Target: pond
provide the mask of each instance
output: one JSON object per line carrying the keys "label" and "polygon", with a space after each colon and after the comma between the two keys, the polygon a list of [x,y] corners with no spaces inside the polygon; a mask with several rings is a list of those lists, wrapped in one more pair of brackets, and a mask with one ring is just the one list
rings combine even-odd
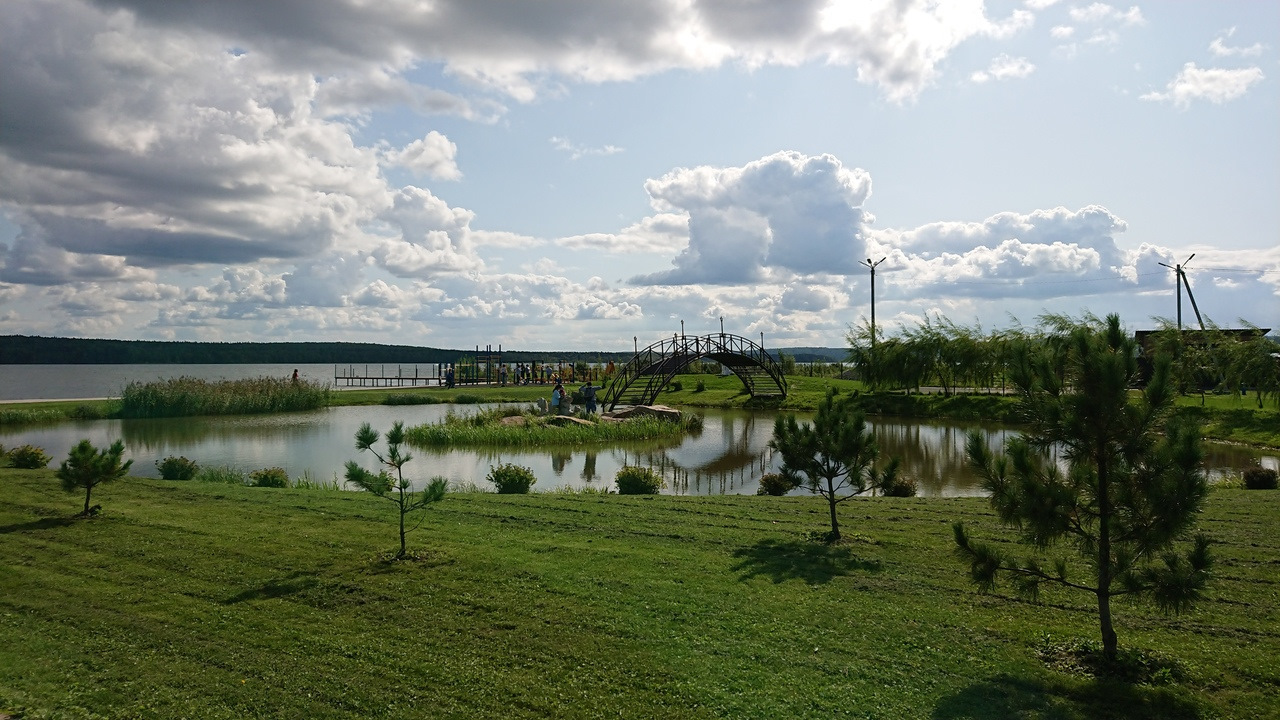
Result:
{"label": "pond", "polygon": [[[424,405],[341,407],[309,412],[262,416],[80,421],[38,426],[0,428],[0,441],[6,448],[28,443],[42,447],[59,463],[79,440],[87,438],[100,447],[123,438],[136,476],[159,477],[154,462],[171,455],[188,457],[203,466],[229,466],[246,472],[267,467],[283,467],[291,477],[327,482],[340,479],[347,459],[375,470],[373,457],[355,452],[354,434],[363,421],[384,432],[398,419],[410,426],[439,420],[448,412],[471,413],[480,406]],[[697,410],[705,419],[703,432],[674,441],[621,444],[595,447],[552,447],[539,450],[470,449],[412,450],[415,457],[406,467],[409,477],[420,483],[435,475],[489,489],[485,479],[491,465],[512,462],[532,468],[538,480],[535,492],[564,487],[607,486],[625,463],[657,468],[669,484],[666,492],[680,494],[755,494],[761,474],[777,470],[781,459],[767,447],[777,413],[739,410]],[[895,455],[902,459],[902,474],[917,481],[921,496],[980,495],[977,480],[963,456],[967,432],[977,429],[998,449],[1015,430],[991,424],[880,418],[870,420],[885,458]],[[1250,465],[1280,468],[1277,452],[1206,443],[1206,458],[1212,479],[1238,473]]]}

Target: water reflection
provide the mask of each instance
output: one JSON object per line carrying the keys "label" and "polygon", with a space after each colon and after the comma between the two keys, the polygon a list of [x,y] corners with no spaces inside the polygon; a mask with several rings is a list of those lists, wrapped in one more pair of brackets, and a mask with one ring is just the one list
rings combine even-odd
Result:
{"label": "water reflection", "polygon": [[978,431],[992,450],[999,453],[1012,431],[998,425],[968,422],[941,423],[927,420],[915,422],[876,420],[869,422],[881,451],[882,463],[895,456],[901,460],[899,476],[915,480],[921,496],[979,494],[979,477],[968,464],[965,446],[969,432]]}
{"label": "water reflection", "polygon": [[[231,466],[247,472],[264,467],[282,467],[292,476],[326,481],[340,477],[345,461],[370,462],[354,450],[354,433],[363,421],[384,432],[397,420],[413,425],[440,420],[447,412],[473,413],[475,406],[342,407],[312,412],[226,418],[81,421],[36,428],[0,428],[0,444],[10,447],[28,442],[42,447],[59,461],[83,437],[102,447],[120,437],[124,440],[136,474],[156,476],[154,462],[170,455],[183,455],[204,466]],[[768,449],[776,413],[735,410],[705,410],[703,433],[676,440],[623,443],[606,447],[550,447],[538,449],[416,449],[406,472],[419,484],[438,474],[451,480],[483,486],[490,467],[507,461],[530,467],[539,479],[536,489],[611,485],[618,470],[626,464],[652,467],[662,475],[671,494],[754,494],[762,474],[778,470],[782,458]],[[993,450],[999,451],[1014,431],[990,424],[873,418],[870,422],[886,459],[896,455],[901,459],[901,474],[916,481],[922,496],[979,494],[978,480],[966,462],[964,447],[969,431],[978,430]],[[1214,480],[1256,464],[1280,468],[1276,453],[1226,445],[1206,444],[1206,461]]]}

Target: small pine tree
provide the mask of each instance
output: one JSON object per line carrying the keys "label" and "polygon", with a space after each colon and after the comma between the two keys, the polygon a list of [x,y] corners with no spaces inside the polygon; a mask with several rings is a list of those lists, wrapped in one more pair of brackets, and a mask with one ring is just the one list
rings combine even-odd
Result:
{"label": "small pine tree", "polygon": [[[440,477],[433,478],[418,496],[411,495],[412,485],[403,475],[403,467],[413,456],[400,450],[405,440],[403,422],[397,421],[386,435],[388,448],[384,456],[374,448],[379,439],[379,432],[372,429],[369,423],[363,423],[355,435],[357,451],[370,451],[385,468],[375,474],[361,467],[353,461],[346,462],[346,481],[378,496],[392,501],[398,507],[400,548],[394,559],[403,558],[406,553],[406,533],[417,527],[406,530],[405,519],[408,514],[426,507],[430,504],[442,500],[446,493],[448,481]],[[394,478],[387,470],[394,470]]]}
{"label": "small pine tree", "polygon": [[[970,434],[966,450],[1002,523],[1016,529],[1021,541],[1035,549],[1030,558],[1019,560],[1000,547],[972,540],[961,522],[953,526],[958,555],[969,564],[970,578],[984,590],[993,587],[998,576],[1008,576],[1022,594],[1034,598],[1044,581],[1094,594],[1105,658],[1114,662],[1119,647],[1110,609],[1113,597],[1148,597],[1164,610],[1179,611],[1193,604],[1207,580],[1211,563],[1207,538],[1198,534],[1184,552],[1176,552],[1175,543],[1189,537],[1208,491],[1196,427],[1167,421],[1175,391],[1169,357],[1157,356],[1154,373],[1138,401],[1130,402],[1129,389],[1139,378],[1136,343],[1122,331],[1118,315],[1110,315],[1103,324],[1092,318],[1068,328],[1036,350],[1022,349],[1014,363],[1014,378],[1027,431],[1009,444],[1004,457],[995,457],[979,434]],[[1069,557],[1049,555],[1055,547],[1068,547],[1088,567],[1083,576],[1070,574]],[[1054,453],[1065,462],[1065,470],[1055,460]]]}
{"label": "small pine tree", "polygon": [[69,453],[68,459],[62,462],[55,475],[61,480],[64,491],[71,492],[83,488],[85,492],[84,506],[81,515],[87,517],[95,512],[90,506],[92,489],[102,483],[111,481],[125,476],[132,464],[132,460],[121,462],[124,449],[123,440],[116,440],[107,450],[98,451],[87,438],[77,444]]}
{"label": "small pine tree", "polygon": [[883,486],[893,486],[897,481],[898,463],[892,462],[882,473],[876,470],[874,463],[879,454],[874,435],[868,431],[864,416],[853,408],[848,397],[838,398],[834,389],[829,389],[827,395],[819,404],[812,423],[798,423],[794,415],[780,416],[775,422],[774,434],[769,446],[780,453],[783,459],[781,474],[794,487],[804,485],[812,492],[825,498],[829,506],[831,528],[830,537],[833,541],[841,538],[836,505],[852,497]]}

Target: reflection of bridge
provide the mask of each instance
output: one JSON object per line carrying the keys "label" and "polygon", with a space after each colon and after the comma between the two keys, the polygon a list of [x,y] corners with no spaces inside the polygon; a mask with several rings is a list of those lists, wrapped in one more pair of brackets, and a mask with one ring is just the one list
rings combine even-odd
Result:
{"label": "reflection of bridge", "polygon": [[612,410],[618,405],[650,405],[655,403],[659,393],[675,376],[700,359],[709,358],[728,368],[741,379],[748,393],[754,397],[772,396],[786,397],[787,385],[780,365],[762,346],[747,338],[725,333],[714,333],[701,336],[677,336],[659,341],[640,351],[618,371],[603,395],[602,407]]}

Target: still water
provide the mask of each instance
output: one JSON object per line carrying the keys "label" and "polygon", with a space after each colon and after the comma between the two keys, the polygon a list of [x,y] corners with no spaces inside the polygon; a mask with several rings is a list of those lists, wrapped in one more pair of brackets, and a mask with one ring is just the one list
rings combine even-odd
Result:
{"label": "still water", "polygon": [[[246,472],[267,467],[282,467],[294,478],[305,476],[320,482],[341,478],[345,461],[354,459],[369,469],[376,469],[371,456],[354,451],[354,434],[363,421],[384,432],[398,419],[408,426],[433,422],[451,411],[461,414],[475,412],[478,406],[425,405],[343,407],[267,416],[81,421],[38,427],[0,428],[0,443],[7,447],[30,443],[44,448],[58,462],[81,439],[87,438],[100,447],[122,438],[133,461],[132,474],[157,477],[156,461],[173,454],[188,457],[203,466],[230,466]],[[491,466],[509,461],[532,468],[539,481],[534,490],[609,485],[623,464],[639,464],[660,470],[668,484],[667,492],[681,494],[755,494],[761,474],[777,470],[781,458],[767,448],[776,413],[738,410],[699,410],[705,420],[701,434],[663,443],[636,443],[586,449],[566,447],[514,451],[494,449],[414,450],[415,459],[405,467],[416,483],[437,475],[487,488],[485,478]],[[977,480],[965,462],[964,443],[969,430],[979,430],[996,449],[1015,431],[996,425],[948,421],[930,422],[886,418],[870,422],[885,458],[896,455],[902,459],[902,474],[915,480],[922,496],[979,495]],[[1215,444],[1207,446],[1207,463],[1214,478],[1258,464],[1280,468],[1277,453]]]}

